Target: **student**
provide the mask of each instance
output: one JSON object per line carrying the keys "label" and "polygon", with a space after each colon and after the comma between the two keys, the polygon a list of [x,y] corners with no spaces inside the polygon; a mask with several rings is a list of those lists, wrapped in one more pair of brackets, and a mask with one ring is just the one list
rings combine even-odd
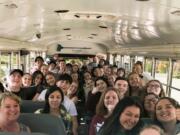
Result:
{"label": "student", "polygon": [[169,97],[162,97],[164,98],[160,98],[158,102],[156,103],[155,110],[155,121],[157,124],[158,125],[163,128],[167,135],[176,135],[180,133],[180,121],[178,119],[177,110],[180,106],[179,106],[178,102],[177,102],[173,99]]}
{"label": "student", "polygon": [[142,115],[143,110],[139,100],[135,97],[126,97],[121,100],[120,100],[113,111],[113,112],[110,117],[106,120],[103,126],[98,133],[98,135],[136,135],[138,134],[140,129],[142,126],[140,120],[140,119]]}
{"label": "student", "polygon": [[147,93],[144,98],[144,102],[143,106],[144,104],[144,109],[145,113],[144,113],[146,118],[150,118],[154,119],[155,111],[155,106],[159,99],[159,97],[153,93]]}
{"label": "student", "polygon": [[39,109],[34,113],[48,113],[55,116],[62,118],[63,121],[66,129],[67,134],[70,135],[68,134],[72,133],[72,119],[70,115],[62,104],[62,103],[64,99],[64,95],[60,88],[59,88],[56,86],[50,86],[47,91],[45,97],[45,105],[43,109]]}
{"label": "student", "polygon": [[118,88],[118,90],[120,94],[120,99],[122,99],[127,96],[129,95],[129,85],[128,81],[124,78],[120,77],[117,77],[115,81],[115,86],[114,86],[117,90]]}
{"label": "student", "polygon": [[32,77],[30,73],[25,73],[22,78],[22,86],[25,87],[30,87],[32,84]]}
{"label": "student", "polygon": [[144,129],[141,130],[139,135],[165,135],[164,131],[159,127],[155,125],[149,125],[142,128]]}
{"label": "student", "polygon": [[14,69],[12,70],[11,70],[10,74],[9,74],[7,82],[8,86],[7,85],[6,91],[7,91],[11,92],[20,97],[22,98],[20,99],[27,100],[32,100],[32,99],[34,96],[36,92],[35,89],[35,87],[26,87],[22,88],[22,81],[23,71],[19,69]]}
{"label": "student", "polygon": [[72,101],[67,97],[67,93],[70,86],[72,82],[72,80],[71,76],[65,73],[64,74],[60,74],[56,83],[57,86],[63,91],[64,97],[63,105],[64,105],[66,109],[72,117],[73,127],[73,135],[77,135],[78,134],[77,131],[78,126],[77,115],[77,110],[75,105],[73,101]]}
{"label": "student", "polygon": [[21,123],[20,124],[17,120],[20,114],[20,98],[14,94],[10,92],[0,93],[0,131],[3,132],[12,132],[16,133],[25,132],[29,132],[30,134],[30,128],[25,125]]}
{"label": "student", "polygon": [[95,86],[92,91],[89,91],[87,100],[86,104],[86,108],[89,115],[92,116],[96,113],[95,112],[96,106],[99,100],[102,93],[106,90],[109,85],[107,79],[103,77],[98,77],[95,81]]}
{"label": "student", "polygon": [[96,135],[96,134],[99,130],[103,124],[105,120],[106,119],[111,115],[116,105],[119,101],[120,99],[120,95],[118,90],[114,88],[110,87],[108,88],[107,89],[107,90],[103,92],[98,103],[96,107],[96,114],[93,118],[91,123],[89,131],[89,135]]}
{"label": "student", "polygon": [[163,88],[162,83],[158,80],[150,80],[146,85],[146,93],[153,93],[158,96],[161,97],[165,97],[164,89]]}

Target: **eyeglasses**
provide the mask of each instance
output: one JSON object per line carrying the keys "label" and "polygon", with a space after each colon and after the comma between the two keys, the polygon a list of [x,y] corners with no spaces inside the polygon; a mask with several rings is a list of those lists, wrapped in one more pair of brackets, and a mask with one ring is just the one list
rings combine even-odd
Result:
{"label": "eyeglasses", "polygon": [[151,87],[158,88],[161,86],[157,84],[151,84],[147,86],[149,87],[153,88]]}
{"label": "eyeglasses", "polygon": [[152,102],[155,103],[159,100],[157,98],[153,98],[151,99],[146,99],[145,102],[146,103]]}

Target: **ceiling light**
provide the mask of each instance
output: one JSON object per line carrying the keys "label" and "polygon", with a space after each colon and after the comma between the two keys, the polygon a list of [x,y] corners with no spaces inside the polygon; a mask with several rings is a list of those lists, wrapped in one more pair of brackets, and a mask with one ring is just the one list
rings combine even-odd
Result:
{"label": "ceiling light", "polygon": [[80,15],[76,15],[78,14],[74,15],[76,18],[80,18]]}
{"label": "ceiling light", "polygon": [[71,30],[71,28],[65,28],[62,30]]}
{"label": "ceiling light", "polygon": [[68,10],[56,10],[53,12],[58,13],[66,13],[70,11]]}
{"label": "ceiling light", "polygon": [[12,9],[18,8],[18,6],[16,4],[12,3],[10,4],[5,5],[7,8]]}
{"label": "ceiling light", "polygon": [[97,36],[98,35],[94,33],[90,34],[93,36]]}
{"label": "ceiling light", "polygon": [[107,29],[109,27],[105,26],[98,26],[101,28]]}
{"label": "ceiling light", "polygon": [[174,15],[180,16],[180,10],[177,10],[172,12],[170,13]]}
{"label": "ceiling light", "polygon": [[98,19],[102,17],[103,16],[99,15],[95,17]]}

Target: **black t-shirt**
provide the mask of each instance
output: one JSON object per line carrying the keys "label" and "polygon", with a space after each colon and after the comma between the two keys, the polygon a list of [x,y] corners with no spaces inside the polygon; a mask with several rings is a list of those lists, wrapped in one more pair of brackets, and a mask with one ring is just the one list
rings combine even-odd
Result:
{"label": "black t-shirt", "polygon": [[21,89],[17,92],[11,92],[13,93],[21,98],[21,99],[26,100],[32,100],[36,93],[36,87],[32,86],[33,87],[19,88]]}

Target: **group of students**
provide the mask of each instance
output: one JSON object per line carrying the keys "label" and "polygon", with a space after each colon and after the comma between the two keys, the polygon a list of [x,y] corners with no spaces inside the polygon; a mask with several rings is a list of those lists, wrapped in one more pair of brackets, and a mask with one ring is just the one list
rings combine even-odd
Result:
{"label": "group of students", "polygon": [[24,73],[19,69],[15,69],[11,71],[7,79],[7,87],[5,84],[5,89],[1,95],[0,93],[0,131],[13,131],[18,132],[26,128],[28,132],[31,130],[22,124],[18,124],[17,120],[20,113],[20,102],[17,96],[24,100],[45,101],[45,106],[37,110],[35,113],[47,113],[62,118],[68,135],[78,135],[78,125],[81,117],[86,116],[89,118],[87,124],[89,124],[88,133],[90,135],[145,135],[146,132],[150,130],[154,130],[154,132],[159,132],[159,134],[176,135],[180,132],[180,125],[179,121],[180,117],[179,104],[173,99],[165,96],[165,94],[161,82],[152,78],[143,72],[142,63],[137,61],[134,65],[132,72],[127,75],[124,68],[117,68],[117,66],[112,66],[102,58],[99,62],[94,61],[88,64],[85,64],[80,67],[77,63],[66,64],[66,60],[59,58],[54,58],[49,64],[44,64],[44,60],[41,56],[36,57],[34,67],[32,67],[31,73]]}

